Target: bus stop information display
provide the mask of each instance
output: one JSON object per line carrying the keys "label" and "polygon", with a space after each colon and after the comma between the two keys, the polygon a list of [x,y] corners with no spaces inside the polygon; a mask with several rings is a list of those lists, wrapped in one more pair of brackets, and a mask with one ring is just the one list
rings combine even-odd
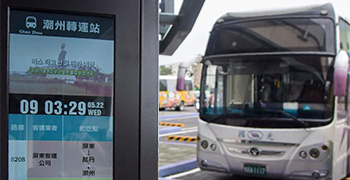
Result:
{"label": "bus stop information display", "polygon": [[80,180],[84,179],[103,180],[111,180],[113,173],[113,109],[114,51],[114,19],[107,17],[84,16],[11,10],[10,14],[9,57],[9,180],[54,180],[59,179]]}

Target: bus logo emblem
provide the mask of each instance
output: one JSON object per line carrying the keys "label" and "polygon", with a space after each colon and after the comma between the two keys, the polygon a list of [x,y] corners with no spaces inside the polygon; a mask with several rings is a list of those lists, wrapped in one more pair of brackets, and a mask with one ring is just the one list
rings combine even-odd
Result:
{"label": "bus logo emblem", "polygon": [[248,151],[251,156],[259,156],[261,154],[261,150],[255,147],[252,148]]}
{"label": "bus logo emblem", "polygon": [[263,135],[263,133],[259,131],[251,131],[248,133],[248,137],[253,140],[258,140],[262,139]]}

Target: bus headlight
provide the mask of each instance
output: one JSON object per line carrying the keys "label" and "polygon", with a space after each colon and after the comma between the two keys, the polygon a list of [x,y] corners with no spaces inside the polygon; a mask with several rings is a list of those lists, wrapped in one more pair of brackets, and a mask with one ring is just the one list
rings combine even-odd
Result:
{"label": "bus headlight", "polygon": [[207,148],[209,144],[208,141],[204,140],[201,142],[201,145],[204,150],[205,149]]}
{"label": "bus headlight", "polygon": [[215,151],[216,149],[216,144],[211,144],[210,148],[211,148],[212,151]]}
{"label": "bus headlight", "polygon": [[314,148],[310,150],[309,153],[311,157],[316,159],[317,158],[319,157],[320,153],[320,151],[318,149]]}
{"label": "bus headlight", "polygon": [[307,152],[305,151],[301,151],[300,150],[299,155],[302,159],[305,159],[307,156]]}

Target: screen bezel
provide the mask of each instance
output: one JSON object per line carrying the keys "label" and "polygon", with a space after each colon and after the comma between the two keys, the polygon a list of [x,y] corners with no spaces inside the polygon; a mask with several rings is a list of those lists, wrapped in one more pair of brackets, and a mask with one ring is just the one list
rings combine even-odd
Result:
{"label": "screen bezel", "polygon": [[[0,133],[0,142],[2,145],[0,152],[0,179],[8,179],[8,67],[8,33],[9,13],[11,9],[17,10],[34,11],[83,15],[92,16],[111,16],[115,18],[115,49],[114,62],[115,66],[114,71],[115,76],[114,81],[114,117],[113,142],[114,152],[113,159],[114,179],[138,179],[142,177],[152,178],[158,175],[154,172],[157,170],[157,143],[158,137],[153,135],[157,134],[156,120],[147,126],[146,121],[151,120],[150,115],[157,117],[154,110],[150,113],[141,101],[145,101],[149,98],[141,94],[148,94],[156,95],[158,92],[153,90],[157,89],[156,80],[150,79],[156,77],[158,47],[157,30],[157,2],[152,0],[147,0],[148,2],[141,2],[137,0],[123,1],[106,0],[102,2],[91,0],[79,0],[71,1],[67,0],[57,1],[50,1],[40,0],[36,1],[14,0],[2,0],[0,14],[1,23],[0,28],[0,56],[2,60],[0,63],[0,98],[1,102],[0,109],[0,116],[3,120]],[[153,73],[145,72],[142,76],[140,71],[155,65]],[[156,26],[154,26],[144,29],[141,24],[145,21]],[[150,107],[156,107],[156,101],[151,101],[152,106],[148,105]],[[140,140],[147,137],[149,138],[147,142]],[[142,118],[145,122],[141,122],[141,115],[147,114]],[[147,62],[143,63],[143,59],[152,60]],[[143,83],[141,88],[141,83],[149,80],[148,83]],[[149,46],[149,43],[155,44],[155,46]],[[141,82],[141,76],[146,78]],[[142,148],[145,144],[149,148]],[[143,76],[147,74],[152,76]],[[128,96],[124,94],[133,94]],[[148,157],[144,156],[148,153]]]}
{"label": "screen bezel", "polygon": [[[14,53],[15,50],[12,51],[11,48],[16,46],[22,44],[22,42],[15,41],[11,41],[11,35],[16,35],[18,40],[19,34],[21,38],[31,37],[36,39],[32,41],[27,41],[27,43],[32,42],[36,44],[41,44],[38,42],[45,42],[45,38],[49,37],[51,39],[50,44],[58,41],[65,42],[77,42],[77,41],[81,42],[82,40],[90,45],[93,43],[101,42],[105,42],[109,41],[111,43],[112,47],[107,59],[103,59],[101,56],[102,54],[101,52],[97,55],[101,57],[102,63],[97,60],[99,59],[94,60],[94,64],[99,65],[105,63],[109,64],[113,64],[112,67],[108,65],[112,70],[113,77],[115,77],[114,68],[115,52],[114,54],[115,36],[115,30],[114,32],[115,24],[115,18],[112,16],[95,16],[77,15],[78,13],[73,15],[65,13],[59,13],[35,11],[26,11],[14,9],[10,9],[10,21],[9,25],[10,29],[9,34],[9,41],[16,44],[11,45],[9,49],[9,60],[8,58],[9,65],[9,71],[13,72],[13,68],[18,66],[20,64],[19,60],[24,60],[24,57],[20,58],[12,59],[13,54],[20,54],[21,52],[25,52],[25,47],[19,48],[22,50],[16,49],[17,53]],[[75,94],[67,94],[57,89],[56,93],[44,91],[32,94],[32,91],[29,89],[24,87],[25,91],[27,91],[25,98],[23,94],[24,93],[11,91],[11,87],[9,90],[9,94],[10,96],[9,101],[10,105],[9,110],[9,114],[18,115],[23,116],[23,113],[17,112],[19,106],[15,105],[20,97],[20,99],[25,99],[29,101],[33,100],[37,102],[36,111],[35,115],[30,112],[26,113],[24,115],[34,118],[32,123],[40,119],[40,116],[36,116],[37,115],[43,115],[46,117],[54,116],[51,118],[57,118],[57,115],[64,117],[65,120],[62,120],[62,129],[65,133],[62,132],[62,138],[60,141],[56,140],[32,140],[28,137],[26,137],[26,140],[20,140],[22,141],[26,141],[27,147],[28,145],[26,160],[25,164],[31,161],[36,161],[28,153],[32,150],[28,147],[33,147],[33,144],[47,143],[51,141],[56,141],[54,142],[63,144],[67,143],[70,144],[71,140],[67,140],[66,137],[68,132],[64,129],[64,125],[63,121],[68,123],[68,119],[72,118],[77,120],[81,117],[84,117],[85,121],[90,121],[87,119],[94,118],[98,120],[99,116],[89,117],[85,110],[85,115],[80,117],[78,112],[73,116],[74,111],[69,111],[68,101],[66,100],[70,99],[70,102],[85,102],[85,108],[87,98],[91,100],[96,99],[93,101],[101,101],[104,105],[102,112],[101,118],[105,118],[104,122],[106,125],[106,117],[114,117],[114,111],[110,108],[114,105],[108,103],[107,104],[109,97],[113,104],[114,92],[113,93],[114,85],[114,81],[107,83],[112,85],[112,94],[109,95],[109,93],[103,95],[99,93]],[[51,19],[59,19],[65,23],[70,20],[74,20],[78,23],[79,22],[96,22],[100,28],[99,33],[91,32],[79,32],[79,28],[77,23],[77,29],[74,33],[66,29],[65,30],[55,29],[55,21],[53,25],[53,30],[43,30],[45,29],[40,27],[44,18]],[[61,103],[61,114],[57,114],[53,113],[49,115],[43,112],[42,113],[44,105],[43,101],[47,101],[47,100],[59,102]],[[59,152],[66,155],[61,157],[57,157],[58,161],[63,164],[56,164],[49,169],[59,166],[63,167],[65,163],[66,164],[64,160],[68,158],[65,156],[71,154],[66,151],[62,150],[58,150],[55,152]],[[27,24],[24,23],[28,20],[24,17],[32,17],[37,19],[35,19],[37,26],[34,28],[28,28]],[[69,44],[67,44],[68,49],[63,47],[63,48],[68,54],[80,56],[84,53],[76,49],[72,51],[69,50]],[[37,134],[32,129],[28,121],[25,126],[28,134]],[[33,46],[27,45],[34,49],[30,50],[36,54],[40,53],[43,49]],[[28,171],[24,174],[27,174],[27,178],[33,178],[29,176],[29,172],[32,172],[36,170],[29,170],[27,165],[27,169],[20,170],[23,172],[15,172],[16,174],[20,174],[25,171]],[[80,143],[82,142],[98,144],[102,141],[97,140],[93,141],[81,140],[75,142]],[[43,33],[42,35],[38,35],[26,34],[32,30],[38,33]],[[65,175],[64,171],[70,168],[65,168],[61,170],[63,172],[57,172],[57,176],[58,174]],[[111,170],[108,172],[113,172],[113,163],[112,165],[105,170]],[[90,169],[92,170],[101,176],[97,167],[96,169]],[[12,160],[11,152],[9,152],[9,165]],[[48,68],[52,65],[44,65],[47,63],[43,63],[43,68]],[[97,133],[87,133],[93,137],[97,138],[99,137],[93,134]],[[56,64],[54,68],[61,69],[61,65]],[[44,171],[40,171],[38,167],[36,167],[38,172],[43,172],[44,175],[48,173]],[[16,83],[9,80],[9,86],[11,86],[11,83]],[[62,82],[60,80],[60,85],[64,86],[65,83],[61,84]],[[77,79],[73,81],[84,82]],[[44,178],[39,173],[38,177]],[[31,63],[30,67],[37,66],[32,64]],[[54,63],[58,63],[59,60],[57,59]],[[65,104],[66,108],[63,107],[62,103]],[[20,91],[23,91],[17,88],[13,88]],[[90,54],[94,51],[90,49]],[[73,67],[65,66],[69,69]],[[44,85],[41,89],[46,89]],[[110,28],[113,28],[113,31],[110,31]],[[105,141],[110,138],[106,137]],[[35,78],[31,80],[33,80],[35,84]],[[59,176],[56,178],[64,178]],[[12,119],[12,124],[15,121]],[[49,159],[50,163],[53,160]],[[107,110],[103,111],[105,107]],[[13,125],[11,124],[8,126],[10,127]],[[112,145],[112,152],[114,147]],[[75,171],[73,172],[78,172],[78,169]],[[106,148],[107,152],[110,151]],[[51,76],[48,73],[47,76]],[[46,78],[49,81],[53,81]],[[69,89],[67,86],[65,89]],[[16,144],[16,138],[14,143]],[[113,138],[111,143],[113,144]],[[51,46],[49,45],[43,45],[46,46]],[[56,56],[54,55],[48,55],[51,56]],[[64,27],[66,28],[66,23]],[[83,58],[79,60],[84,60]],[[16,167],[14,163],[12,164]],[[96,54],[98,51],[95,51]],[[98,40],[97,42],[94,40]],[[85,49],[86,45],[83,49]],[[57,76],[53,75],[57,78]],[[42,86],[40,84],[38,86]],[[90,89],[86,89],[89,91]],[[97,123],[94,125],[98,125]],[[113,128],[113,126],[109,128]],[[53,133],[53,135],[57,133]],[[64,147],[63,145],[60,146]],[[22,32],[25,31],[25,33]],[[10,66],[13,65],[13,67]],[[9,141],[10,144],[10,138]],[[71,177],[66,177],[67,178]]]}

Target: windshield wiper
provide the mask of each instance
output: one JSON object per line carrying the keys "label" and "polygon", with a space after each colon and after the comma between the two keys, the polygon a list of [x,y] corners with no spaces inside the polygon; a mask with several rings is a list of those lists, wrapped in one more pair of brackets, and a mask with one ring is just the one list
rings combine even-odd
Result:
{"label": "windshield wiper", "polygon": [[299,123],[303,126],[307,128],[309,127],[309,124],[306,122],[300,119],[299,119],[291,114],[286,112],[282,110],[266,109],[265,109],[262,111],[268,112],[272,112],[279,113],[285,116],[290,118],[295,121]]}
{"label": "windshield wiper", "polygon": [[237,117],[242,117],[245,115],[243,114],[237,114],[239,113],[235,114],[229,113],[231,114],[222,114],[214,118],[207,120],[208,123],[213,123],[223,118],[235,116],[236,117],[235,115],[237,115]]}
{"label": "windshield wiper", "polygon": [[220,119],[226,117],[226,114],[221,114],[223,115],[220,115],[216,117],[206,121],[209,123],[211,123],[215,122]]}
{"label": "windshield wiper", "polygon": [[[291,114],[288,113],[282,110],[268,109],[264,109],[261,111],[266,112],[279,113],[299,123],[304,127],[306,128],[310,127],[308,123],[300,119],[299,119]],[[229,113],[231,114],[222,114],[214,118],[207,120],[208,123],[213,123],[223,118],[235,116],[236,117],[244,117],[247,115],[245,114],[238,114],[238,113],[233,114]]]}

